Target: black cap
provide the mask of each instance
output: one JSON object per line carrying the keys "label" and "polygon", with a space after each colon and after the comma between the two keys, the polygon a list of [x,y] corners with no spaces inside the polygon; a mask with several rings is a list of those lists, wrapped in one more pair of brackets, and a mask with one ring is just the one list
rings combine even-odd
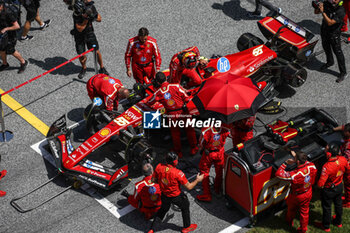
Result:
{"label": "black cap", "polygon": [[332,142],[328,145],[329,147],[329,151],[332,155],[332,157],[334,157],[338,155],[339,155],[340,150],[339,145],[333,142]]}
{"label": "black cap", "polygon": [[168,152],[166,156],[166,160],[167,164],[173,164],[174,161],[178,159],[178,155],[174,152]]}

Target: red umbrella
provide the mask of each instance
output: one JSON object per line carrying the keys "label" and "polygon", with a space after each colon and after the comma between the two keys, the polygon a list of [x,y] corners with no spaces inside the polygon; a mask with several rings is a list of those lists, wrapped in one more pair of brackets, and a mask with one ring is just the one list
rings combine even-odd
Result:
{"label": "red umbrella", "polygon": [[199,89],[198,93],[191,99],[199,111],[200,116],[204,118],[213,118],[218,119],[227,124],[242,119],[255,115],[255,114],[260,106],[266,99],[259,89],[255,82],[253,82],[251,78],[238,76],[230,73],[224,73],[204,81]]}

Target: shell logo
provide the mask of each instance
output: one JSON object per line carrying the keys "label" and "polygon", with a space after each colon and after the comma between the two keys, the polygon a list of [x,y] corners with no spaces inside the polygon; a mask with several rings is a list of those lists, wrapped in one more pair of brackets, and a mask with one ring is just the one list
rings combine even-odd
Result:
{"label": "shell logo", "polygon": [[239,105],[237,104],[233,107],[237,110],[239,110]]}
{"label": "shell logo", "polygon": [[104,128],[100,130],[99,134],[103,137],[108,136],[110,133],[111,132],[109,128]]}
{"label": "shell logo", "polygon": [[168,172],[169,170],[168,166],[167,168],[166,166],[165,172]]}
{"label": "shell logo", "polygon": [[87,170],[87,173],[90,173],[91,171],[92,170]]}

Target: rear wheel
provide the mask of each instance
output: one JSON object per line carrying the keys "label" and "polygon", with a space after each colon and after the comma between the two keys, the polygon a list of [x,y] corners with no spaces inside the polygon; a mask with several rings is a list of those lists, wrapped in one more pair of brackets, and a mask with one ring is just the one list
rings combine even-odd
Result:
{"label": "rear wheel", "polygon": [[243,33],[239,38],[237,42],[237,47],[239,51],[243,51],[250,48],[264,43],[260,38],[250,33]]}
{"label": "rear wheel", "polygon": [[307,70],[298,64],[289,64],[286,69],[282,74],[289,85],[293,87],[298,87],[302,86],[305,82],[307,78]]}

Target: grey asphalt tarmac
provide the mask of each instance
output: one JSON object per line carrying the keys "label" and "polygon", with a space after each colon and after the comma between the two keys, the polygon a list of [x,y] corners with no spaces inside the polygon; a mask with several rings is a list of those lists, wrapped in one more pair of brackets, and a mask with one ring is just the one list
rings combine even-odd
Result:
{"label": "grey asphalt tarmac", "polygon": [[[157,38],[162,57],[162,69],[167,69],[172,55],[185,48],[197,45],[202,55],[209,57],[213,54],[228,54],[237,52],[236,41],[243,32],[251,32],[263,38],[254,19],[247,18],[246,13],[255,9],[253,2],[242,0],[200,0],[126,0],[122,1],[108,0],[96,0],[95,5],[102,17],[102,23],[93,23],[105,66],[112,76],[120,79],[124,85],[131,88],[134,82],[125,75],[124,55],[128,39],[136,35],[139,27],[147,27],[152,37]],[[14,137],[9,143],[0,143],[0,151],[2,158],[0,169],[8,169],[8,174],[0,183],[0,189],[9,192],[5,197],[0,198],[0,232],[144,232],[149,224],[138,212],[134,211],[118,219],[82,190],[70,190],[37,210],[23,214],[17,212],[9,204],[10,200],[44,182],[54,175],[54,168],[32,149],[32,145],[46,138],[10,108],[4,105],[4,112],[6,128],[14,133]],[[43,31],[37,30],[38,26],[34,21],[30,35],[34,36],[34,40],[17,43],[17,49],[30,64],[24,74],[17,74],[18,61],[10,56],[8,60],[12,68],[0,73],[0,88],[5,91],[26,81],[76,56],[74,41],[69,32],[72,28],[72,13],[62,1],[56,0],[41,1],[40,14],[43,20],[52,19],[51,26]],[[81,121],[83,110],[90,102],[86,93],[85,82],[94,74],[92,54],[88,58],[88,76],[81,80],[77,79],[80,68],[79,61],[71,63],[11,93],[12,97],[42,121],[49,126],[63,114],[67,114],[70,124]],[[288,116],[293,116],[311,107],[324,108],[342,123],[350,121],[350,103],[349,78],[340,84],[335,82],[338,69],[335,65],[325,72],[317,71],[326,56],[322,54],[308,64],[308,80],[302,87],[295,89],[287,88],[283,90],[279,98],[288,110]],[[244,215],[235,209],[231,210],[225,209],[225,200],[219,197],[210,204],[203,204],[195,201],[195,196],[202,190],[200,186],[188,193],[191,204],[191,219],[200,226],[197,232],[219,232],[241,219]],[[275,0],[271,3],[282,8],[284,14],[316,34],[315,38],[320,40],[320,31],[321,15],[314,15],[309,1],[299,1]],[[65,180],[59,180],[23,202],[24,206],[32,205],[66,186]],[[171,210],[166,221],[157,229],[162,232],[178,232],[182,225],[181,214]],[[100,193],[118,208],[126,205],[125,199],[117,192],[102,192]],[[343,49],[349,70],[350,45],[344,45]],[[189,169],[186,173],[189,178],[196,171]],[[263,116],[264,120],[269,121],[277,116]],[[321,43],[317,44],[316,51],[321,50]],[[132,192],[132,184],[126,189]],[[198,156],[192,160],[198,162]],[[268,13],[264,8],[263,13]]]}

